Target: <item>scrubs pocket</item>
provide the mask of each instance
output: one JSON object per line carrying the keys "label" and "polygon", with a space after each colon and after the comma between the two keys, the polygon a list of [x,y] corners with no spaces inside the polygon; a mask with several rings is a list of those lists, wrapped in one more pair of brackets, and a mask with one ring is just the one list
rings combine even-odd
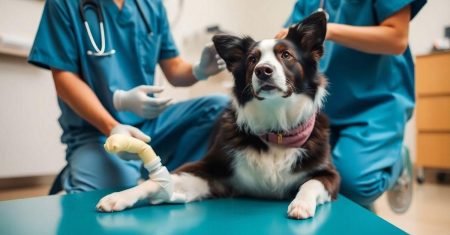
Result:
{"label": "scrubs pocket", "polygon": [[[87,55],[81,58],[86,61],[86,65],[82,68],[86,70],[83,72],[87,74],[87,80],[85,80],[94,91],[102,91],[108,86],[117,87],[117,82],[122,79],[119,72],[115,71],[122,67],[118,64],[117,54],[106,56],[97,56]],[[121,53],[120,51],[116,53]]]}
{"label": "scrubs pocket", "polygon": [[146,34],[140,36],[140,46],[139,48],[140,62],[143,69],[147,74],[154,74],[156,65],[158,63],[159,53],[161,45],[161,35],[159,34],[153,34],[151,37]]}

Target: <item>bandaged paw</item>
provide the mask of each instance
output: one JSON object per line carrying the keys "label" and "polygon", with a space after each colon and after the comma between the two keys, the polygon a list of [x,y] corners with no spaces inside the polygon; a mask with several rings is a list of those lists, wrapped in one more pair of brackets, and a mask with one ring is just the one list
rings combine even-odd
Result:
{"label": "bandaged paw", "polygon": [[[166,167],[161,164],[161,160],[149,145],[138,139],[126,135],[114,134],[107,139],[104,146],[105,150],[111,153],[134,153],[138,155],[143,162],[145,167],[149,173],[149,180],[156,184],[156,189],[154,188],[152,193],[147,196],[151,204],[170,203],[182,203],[186,202],[186,195],[179,193],[175,193],[172,178]],[[123,198],[116,195],[105,201],[110,203],[102,203],[102,205],[107,204],[106,209],[107,210],[113,207],[107,205],[119,203],[117,205],[128,204],[124,207],[129,207],[128,203],[121,203],[122,199]]]}
{"label": "bandaged paw", "polygon": [[186,203],[186,195],[174,192],[174,187],[173,183],[172,178],[166,167],[162,166],[160,162],[160,158],[158,157],[151,162],[143,166],[148,170],[150,180],[158,184],[160,188],[158,191],[149,197],[150,204],[173,203]]}

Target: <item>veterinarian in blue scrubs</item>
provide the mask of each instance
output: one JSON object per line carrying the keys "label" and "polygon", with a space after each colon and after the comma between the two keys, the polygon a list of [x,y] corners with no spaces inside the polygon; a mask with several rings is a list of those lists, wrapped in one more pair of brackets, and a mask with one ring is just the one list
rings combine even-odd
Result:
{"label": "veterinarian in blue scrubs", "polygon": [[[116,133],[130,135],[145,141],[149,141],[149,136],[153,137],[151,144],[169,169],[173,169],[186,162],[199,159],[206,150],[213,124],[228,102],[228,98],[221,96],[212,96],[195,99],[171,105],[168,98],[159,98],[153,94],[162,92],[163,87],[153,86],[156,65],[159,64],[170,83],[175,86],[189,86],[221,71],[224,67],[216,57],[216,52],[209,46],[203,50],[200,61],[194,66],[181,59],[171,33],[165,9],[161,0],[148,1],[138,0],[103,0],[93,1],[99,5],[85,5],[82,12],[89,26],[88,30],[79,11],[83,1],[47,0],[44,9],[41,21],[29,59],[30,63],[52,71],[61,111],[59,122],[63,131],[61,141],[67,145],[66,155],[67,165],[60,176],[62,189],[70,193],[106,188],[135,186],[141,175],[141,162],[136,160],[125,161],[104,151],[103,146],[106,136]],[[99,21],[102,16],[104,20],[103,33]]]}
{"label": "veterinarian in blue scrubs", "polygon": [[[329,78],[328,95],[324,110],[330,119],[332,152],[334,163],[342,176],[341,193],[362,205],[368,206],[385,191],[397,185],[399,177],[411,181],[409,168],[401,158],[405,125],[412,115],[415,102],[414,91],[414,67],[411,53],[407,44],[409,21],[416,15],[426,2],[422,0],[330,0],[321,2],[320,0],[298,0],[285,26],[285,28],[300,21],[305,17],[318,10],[321,5],[329,16],[325,53],[320,64],[322,72]],[[409,205],[400,201],[401,205],[397,205],[399,212]],[[287,30],[283,30],[275,37],[282,38]]]}

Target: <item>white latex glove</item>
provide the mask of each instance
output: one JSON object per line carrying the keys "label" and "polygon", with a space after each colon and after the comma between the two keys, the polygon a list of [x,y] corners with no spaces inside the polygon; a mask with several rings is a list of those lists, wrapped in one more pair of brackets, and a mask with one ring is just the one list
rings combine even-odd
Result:
{"label": "white latex glove", "polygon": [[142,85],[127,91],[119,90],[115,91],[113,97],[113,102],[114,106],[117,111],[130,111],[136,114],[141,117],[149,119],[154,119],[169,106],[170,98],[157,98],[148,96],[148,94],[159,93],[165,90],[161,87],[158,86]]}
{"label": "white latex glove", "polygon": [[[110,135],[117,134],[121,134],[130,136],[141,140],[147,143],[151,140],[150,136],[147,135],[137,128],[129,125],[125,125],[119,124],[112,129]],[[140,160],[139,156],[138,155],[133,153],[122,152],[117,154],[121,159],[126,160]]]}
{"label": "white latex glove", "polygon": [[150,204],[173,203],[184,203],[188,202],[185,194],[174,192],[172,178],[167,168],[160,163],[160,158],[158,158],[143,166],[149,171],[149,178],[160,186],[159,190],[154,194],[150,197]]}
{"label": "white latex glove", "polygon": [[219,56],[213,44],[207,44],[209,45],[205,46],[202,52],[201,56],[200,61],[195,64],[193,68],[193,74],[196,78],[198,80],[204,80],[208,78],[208,77],[216,74],[222,71],[226,68],[226,64],[224,60]]}

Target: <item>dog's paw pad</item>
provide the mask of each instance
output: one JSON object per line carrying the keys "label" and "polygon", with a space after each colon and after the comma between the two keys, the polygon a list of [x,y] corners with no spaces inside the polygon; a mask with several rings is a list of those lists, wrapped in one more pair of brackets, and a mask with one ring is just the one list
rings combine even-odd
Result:
{"label": "dog's paw pad", "polygon": [[314,216],[316,207],[316,204],[313,202],[309,202],[300,200],[296,200],[292,202],[291,203],[288,208],[288,212],[287,212],[289,217],[295,219],[306,219]]}
{"label": "dog's paw pad", "polygon": [[121,211],[132,206],[133,206],[136,201],[125,194],[120,192],[116,193],[113,193],[106,196],[101,199],[96,206],[97,210],[101,212],[106,212]]}

